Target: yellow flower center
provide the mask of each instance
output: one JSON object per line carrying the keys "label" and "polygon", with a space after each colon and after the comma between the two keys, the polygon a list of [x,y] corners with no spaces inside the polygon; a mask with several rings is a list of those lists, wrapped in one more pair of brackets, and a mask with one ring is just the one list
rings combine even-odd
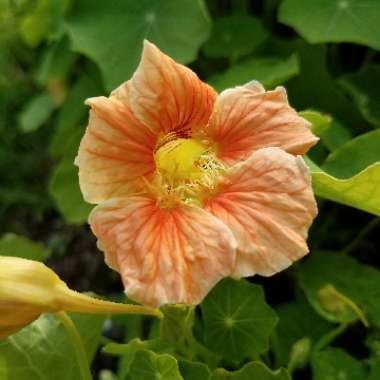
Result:
{"label": "yellow flower center", "polygon": [[203,193],[213,189],[217,182],[217,178],[222,170],[222,166],[218,161],[215,156],[214,150],[204,142],[193,138],[178,138],[167,142],[163,145],[155,152],[154,156],[156,167],[156,186],[153,188],[162,207],[171,207],[180,201],[182,202],[199,204]]}
{"label": "yellow flower center", "polygon": [[199,165],[199,160],[203,153],[205,153],[207,149],[202,143],[194,139],[189,139],[179,138],[168,142],[158,149],[155,154],[155,161],[157,169],[163,176],[168,177],[175,181],[182,180],[194,180],[199,179],[202,175],[202,171]]}

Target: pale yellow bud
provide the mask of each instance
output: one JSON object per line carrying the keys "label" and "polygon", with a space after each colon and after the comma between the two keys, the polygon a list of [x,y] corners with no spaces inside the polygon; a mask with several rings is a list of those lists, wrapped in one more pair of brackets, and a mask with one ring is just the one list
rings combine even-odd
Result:
{"label": "pale yellow bud", "polygon": [[0,256],[0,339],[15,332],[39,317],[44,312],[55,312],[63,310],[86,313],[107,314],[142,314],[162,317],[160,310],[135,305],[122,304],[96,299],[69,289],[65,283],[49,268],[40,262],[14,257]]}

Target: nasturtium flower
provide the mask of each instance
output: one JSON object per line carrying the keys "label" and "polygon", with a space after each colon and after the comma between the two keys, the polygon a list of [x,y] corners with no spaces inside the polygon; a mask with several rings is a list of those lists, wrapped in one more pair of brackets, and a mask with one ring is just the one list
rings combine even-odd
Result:
{"label": "nasturtium flower", "polygon": [[0,338],[3,338],[19,330],[36,319],[43,313],[49,312],[68,311],[99,314],[123,314],[134,313],[161,316],[160,311],[136,305],[122,304],[96,299],[72,290],[47,266],[39,262],[16,257],[0,256]]}
{"label": "nasturtium flower", "polygon": [[90,98],[85,103],[91,107],[88,127],[82,140],[76,160],[82,192],[86,201],[97,205],[90,214],[89,222],[108,265],[120,273],[128,297],[144,304],[153,306],[169,303],[197,304],[222,277],[231,276],[237,278],[257,274],[268,276],[284,269],[308,252],[306,241],[308,229],[317,212],[308,170],[301,157],[318,139],[310,132],[310,124],[289,106],[285,89],[280,87],[268,92],[256,81],[224,91],[219,95],[187,68],[177,63],[151,43],[145,41],[141,61],[132,78],[113,91],[110,96]]}

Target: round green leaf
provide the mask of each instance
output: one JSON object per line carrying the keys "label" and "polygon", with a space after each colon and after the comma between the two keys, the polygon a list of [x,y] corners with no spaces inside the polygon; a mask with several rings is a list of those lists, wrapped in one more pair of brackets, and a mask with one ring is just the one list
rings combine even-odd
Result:
{"label": "round green leaf", "polygon": [[266,39],[267,34],[260,21],[253,17],[243,13],[239,13],[229,16],[217,19],[214,23],[211,36],[204,45],[202,49],[207,56],[212,57],[226,57],[237,58],[251,52]]}
{"label": "round green leaf", "polygon": [[142,380],[156,380],[160,379],[165,380],[183,380],[178,367],[177,360],[172,356],[168,354],[164,354],[160,355],[148,350],[141,350],[136,353],[128,374],[125,380],[133,380],[137,379]]}
{"label": "round green leaf", "polygon": [[289,373],[283,368],[276,371],[272,371],[266,367],[263,363],[259,362],[250,362],[238,371],[230,372],[223,369],[216,369],[209,379],[210,380],[273,380],[291,380]]}
{"label": "round green leaf", "polygon": [[113,0],[105,1],[79,0],[74,2],[73,9],[67,20],[67,26],[73,42],[73,48],[94,60],[100,67],[104,77],[106,86],[109,91],[131,77],[139,62],[144,38],[148,39],[178,62],[188,63],[194,60],[202,43],[207,39],[210,31],[210,22],[203,0],[182,0],[180,4],[175,0],[164,0],[160,1],[150,0]]}
{"label": "round green leaf", "polygon": [[260,286],[252,284],[244,280],[238,281],[227,279],[217,285],[209,294],[202,303],[201,307],[204,323],[204,334],[205,344],[212,350],[222,355],[229,361],[236,361],[241,360],[245,357],[254,357],[265,351],[268,346],[268,340],[277,322],[277,317],[273,310],[266,304],[263,290]]}
{"label": "round green leaf", "polygon": [[380,15],[380,2],[377,0],[311,0],[307,1],[299,0],[284,0],[281,5],[279,11],[279,21],[292,27],[309,42],[313,43],[334,42],[352,42],[369,46],[380,51],[380,34],[378,31]]}

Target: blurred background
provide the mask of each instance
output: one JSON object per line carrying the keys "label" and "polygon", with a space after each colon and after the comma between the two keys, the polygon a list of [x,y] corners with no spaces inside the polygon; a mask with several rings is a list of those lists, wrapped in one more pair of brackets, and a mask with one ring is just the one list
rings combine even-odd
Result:
{"label": "blurred background", "polygon": [[[122,286],[118,275],[106,267],[86,220],[91,207],[83,201],[78,185],[77,170],[73,163],[81,137],[86,127],[88,110],[83,103],[87,97],[105,95],[131,76],[139,60],[143,39],[147,38],[176,60],[189,66],[205,81],[220,90],[257,79],[269,90],[280,84],[288,89],[290,104],[299,111],[312,110],[319,112],[320,124],[316,130],[322,140],[309,155],[318,164],[322,164],[329,154],[358,135],[375,130],[380,126],[380,1],[338,0],[323,1],[279,0],[106,0],[0,0],[0,254],[15,255],[45,261],[72,287],[80,291],[92,291],[100,295],[122,294]],[[313,250],[346,250],[361,262],[380,269],[378,218],[370,214],[325,200],[320,200],[320,213],[311,231],[310,244]],[[252,281],[264,285],[268,302],[275,306],[292,300],[296,291],[292,277],[286,272],[270,279],[255,277]],[[341,344],[359,359],[367,353],[364,343],[366,332],[357,324],[343,336]],[[107,330],[109,335],[122,341],[124,331],[115,324]],[[103,357],[96,362],[95,367],[115,367],[113,359]]]}

